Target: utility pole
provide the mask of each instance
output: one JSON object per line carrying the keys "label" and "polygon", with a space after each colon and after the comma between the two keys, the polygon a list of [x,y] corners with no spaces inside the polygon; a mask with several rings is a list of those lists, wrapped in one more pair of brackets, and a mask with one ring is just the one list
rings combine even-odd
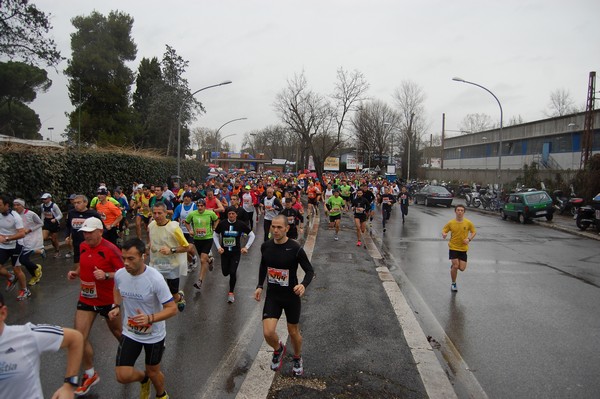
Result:
{"label": "utility pole", "polygon": [[589,72],[588,94],[587,97],[586,109],[583,134],[581,152],[580,169],[584,169],[592,152],[593,140],[594,119],[593,114],[595,102],[595,83],[596,71]]}

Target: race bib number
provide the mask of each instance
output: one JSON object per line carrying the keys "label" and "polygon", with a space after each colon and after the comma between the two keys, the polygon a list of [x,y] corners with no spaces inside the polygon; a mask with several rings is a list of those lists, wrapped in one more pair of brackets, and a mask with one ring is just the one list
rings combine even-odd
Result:
{"label": "race bib number", "polygon": [[273,206],[269,205],[266,205],[265,208],[268,212],[269,211],[273,210]]}
{"label": "race bib number", "polygon": [[287,287],[289,284],[289,270],[285,269],[281,269],[273,268],[269,267],[267,275],[268,279],[268,283]]}
{"label": "race bib number", "polygon": [[173,266],[167,259],[162,258],[158,259],[157,259],[152,262],[152,266],[156,269],[161,273],[170,271],[174,268],[177,267],[178,269],[178,266]]}
{"label": "race bib number", "polygon": [[364,212],[364,208],[356,208],[355,211],[357,213],[362,213]]}
{"label": "race bib number", "polygon": [[383,198],[383,202],[384,204],[388,204],[390,203],[390,199],[386,197]]}
{"label": "race bib number", "polygon": [[151,334],[152,330],[152,325],[148,324],[138,324],[130,317],[128,317],[127,324],[127,330],[137,335],[147,335]]}
{"label": "race bib number", "polygon": [[52,219],[54,217],[52,213],[53,212],[44,212],[43,215],[44,213],[44,218],[48,219]]}
{"label": "race bib number", "polygon": [[195,235],[199,237],[203,237],[206,236],[207,232],[207,229],[205,228],[196,228],[195,231]]}
{"label": "race bib number", "polygon": [[251,203],[251,199],[244,199],[243,202],[244,205],[250,205]]}
{"label": "race bib number", "polygon": [[81,228],[86,219],[84,218],[74,218],[72,219],[71,220],[71,225],[73,229],[77,231],[78,230]]}
{"label": "race bib number", "polygon": [[337,212],[340,211],[340,207],[336,205],[337,206],[333,206],[332,209],[333,212]]}
{"label": "race bib number", "polygon": [[288,224],[293,225],[295,222],[295,217],[293,216],[289,216],[287,217],[288,223]]}
{"label": "race bib number", "polygon": [[223,246],[228,248],[235,247],[236,243],[236,241],[235,237],[224,237],[223,240]]}
{"label": "race bib number", "polygon": [[81,281],[81,296],[84,298],[91,298],[89,299],[97,298],[97,293],[96,286],[95,282],[89,282]]}

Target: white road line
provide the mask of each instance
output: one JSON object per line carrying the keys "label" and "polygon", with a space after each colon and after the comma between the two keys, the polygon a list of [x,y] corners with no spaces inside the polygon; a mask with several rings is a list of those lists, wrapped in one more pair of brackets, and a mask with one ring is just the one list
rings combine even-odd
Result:
{"label": "white road line", "polygon": [[[438,398],[457,398],[455,391],[446,374],[440,364],[416,318],[394,278],[387,267],[377,267],[377,271],[382,282],[385,291],[391,303],[415,362],[421,378],[429,398],[433,399]],[[382,256],[370,237],[367,237],[366,242],[369,243],[369,252],[376,252],[377,256],[376,259],[382,259]]]}
{"label": "white road line", "polygon": [[[236,396],[236,399],[247,399],[266,398],[273,381],[275,374],[270,368],[271,359],[273,350],[264,340],[262,345],[247,374]],[[304,245],[304,249],[309,259],[312,259],[320,219],[318,215],[312,218],[312,223],[308,236]],[[282,342],[286,342],[288,338],[287,327],[287,322],[283,314],[275,329]],[[301,281],[304,276],[304,271],[300,268],[298,271],[298,279]],[[289,350],[293,350],[290,346]]]}

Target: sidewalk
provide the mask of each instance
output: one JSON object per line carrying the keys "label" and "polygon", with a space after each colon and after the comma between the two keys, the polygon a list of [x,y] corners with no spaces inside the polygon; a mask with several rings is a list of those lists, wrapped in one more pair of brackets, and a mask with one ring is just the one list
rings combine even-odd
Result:
{"label": "sidewalk", "polygon": [[301,324],[304,341],[303,354],[305,373],[304,378],[300,379],[291,377],[288,363],[275,378],[269,393],[268,398],[406,398],[455,397],[454,391],[418,324],[370,238],[365,239],[367,246],[356,247],[356,234],[351,228],[352,219],[347,215],[343,215],[339,241],[335,241],[333,231],[327,229],[326,219],[322,212],[311,262],[317,274],[303,300]]}

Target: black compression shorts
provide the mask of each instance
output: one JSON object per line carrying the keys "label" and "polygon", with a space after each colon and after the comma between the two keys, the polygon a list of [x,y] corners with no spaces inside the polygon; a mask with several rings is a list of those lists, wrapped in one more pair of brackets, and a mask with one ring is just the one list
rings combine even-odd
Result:
{"label": "black compression shorts", "polygon": [[116,366],[128,366],[133,367],[143,348],[145,351],[145,364],[151,366],[160,364],[165,347],[164,343],[164,339],[156,343],[148,344],[138,342],[124,335],[122,335],[119,345],[116,360]]}
{"label": "black compression shorts", "polygon": [[292,324],[298,324],[299,322],[301,310],[301,302],[300,297],[294,294],[288,296],[270,295],[267,293],[263,310],[263,319],[273,318],[278,319],[281,317],[282,311],[285,311],[287,323]]}
{"label": "black compression shorts", "polygon": [[449,250],[449,258],[450,260],[454,259],[458,259],[462,261],[467,262],[467,252],[465,251]]}

